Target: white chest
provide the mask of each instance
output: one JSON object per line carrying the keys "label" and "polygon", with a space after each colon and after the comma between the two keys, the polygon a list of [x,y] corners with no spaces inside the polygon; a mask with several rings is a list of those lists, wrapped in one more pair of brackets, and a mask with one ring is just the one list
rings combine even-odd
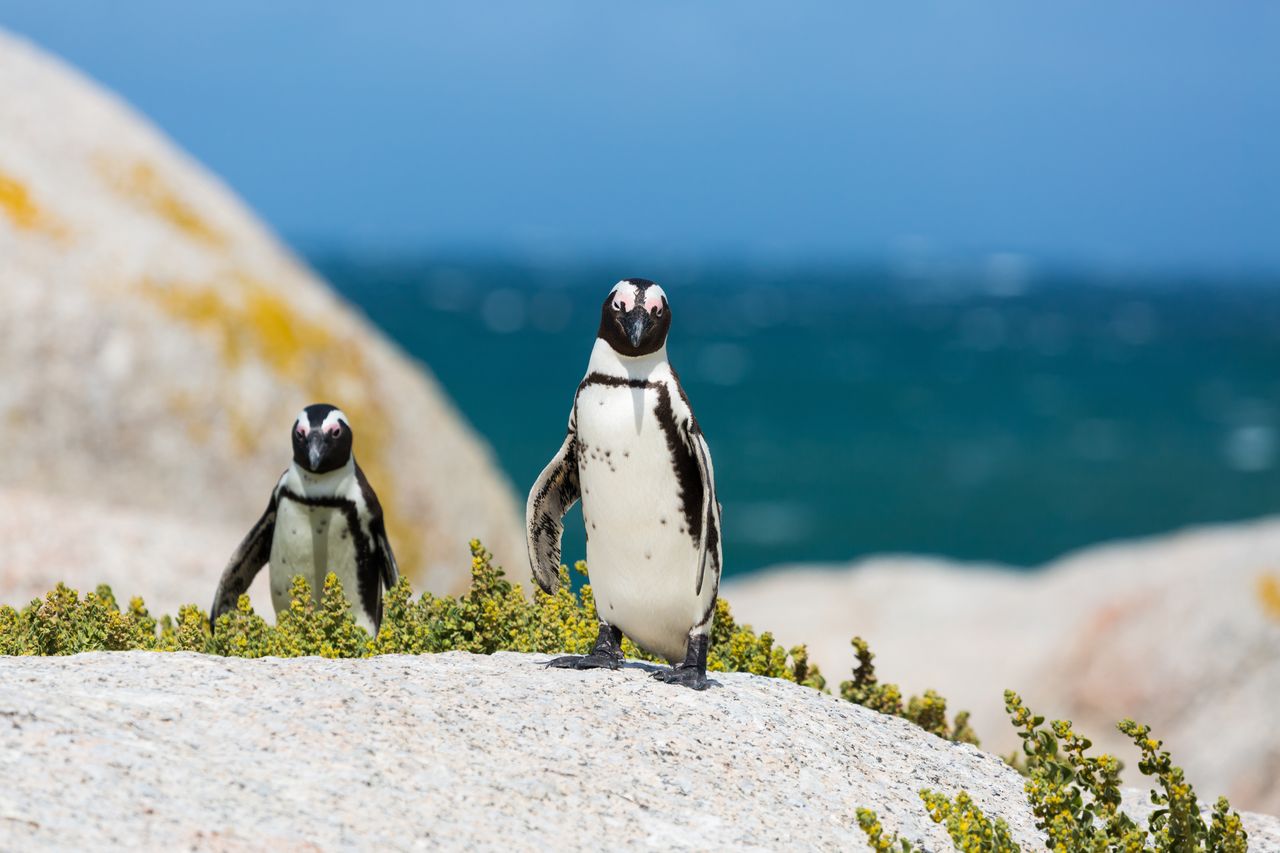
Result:
{"label": "white chest", "polygon": [[[331,571],[338,576],[348,601],[354,603],[359,602],[359,589],[356,540],[348,522],[347,513],[338,507],[310,506],[283,496],[279,503],[270,559],[270,576],[272,596],[277,612],[289,605],[290,585],[293,577],[300,575],[311,585],[314,597],[318,600],[327,574]],[[360,613],[360,607],[353,607],[353,612]]]}
{"label": "white chest", "polygon": [[580,392],[577,406],[578,464],[584,507],[591,506],[594,514],[621,518],[638,511],[645,516],[662,511],[655,504],[674,499],[677,487],[667,433],[656,414],[659,398],[657,389],[644,386],[589,385]]}
{"label": "white chest", "polygon": [[687,633],[700,618],[703,608],[695,591],[699,552],[687,528],[683,496],[673,463],[670,428],[658,413],[664,401],[656,386],[589,384],[580,391],[577,404],[577,458],[590,578],[600,617],[620,629],[643,647],[677,660],[683,655]]}

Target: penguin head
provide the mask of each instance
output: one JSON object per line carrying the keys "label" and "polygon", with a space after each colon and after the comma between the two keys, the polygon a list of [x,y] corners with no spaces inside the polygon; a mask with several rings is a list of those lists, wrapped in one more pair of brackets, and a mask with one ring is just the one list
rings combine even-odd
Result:
{"label": "penguin head", "polygon": [[292,427],[293,461],[304,470],[318,475],[342,468],[351,459],[353,435],[345,414],[331,404],[313,404],[302,410]]}
{"label": "penguin head", "polygon": [[665,293],[659,285],[647,279],[630,278],[618,282],[604,301],[598,337],[606,341],[620,355],[638,357],[655,352],[664,346],[671,321],[671,314]]}

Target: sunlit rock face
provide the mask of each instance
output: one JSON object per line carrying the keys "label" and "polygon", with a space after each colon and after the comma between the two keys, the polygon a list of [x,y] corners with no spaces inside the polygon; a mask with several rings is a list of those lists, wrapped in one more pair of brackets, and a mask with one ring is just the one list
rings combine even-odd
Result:
{"label": "sunlit rock face", "polygon": [[[334,402],[350,416],[356,439],[356,456],[383,501],[394,548],[404,571],[420,585],[442,591],[464,587],[469,576],[468,539],[480,536],[507,566],[523,566],[521,528],[515,501],[488,448],[463,421],[425,367],[412,362],[286,250],[228,189],[113,95],[17,37],[0,32],[0,418],[4,450],[0,486],[134,511],[162,511],[173,524],[187,519],[205,529],[247,530],[264,507],[272,487],[290,458],[289,429],[299,409],[314,401]],[[191,537],[210,596],[234,540],[211,548],[205,535]],[[165,565],[149,565],[124,595],[147,592],[146,573],[167,571]],[[125,544],[101,540],[104,557]]]}
{"label": "sunlit rock face", "polygon": [[[923,787],[953,794],[964,789],[987,816],[1005,820],[1012,837],[1026,852],[1045,848],[1018,773],[994,755],[936,737],[913,724],[783,680],[738,673],[713,673],[714,686],[701,694],[656,683],[642,665],[611,672],[548,671],[544,655],[452,653],[348,660],[297,658],[232,659],[186,653],[115,652],[0,659],[0,755],[6,756],[6,847],[27,851],[97,848],[105,837],[117,848],[272,849],[403,848],[409,838],[431,849],[631,850],[635,849],[866,850],[856,809],[873,808],[885,828],[930,851],[953,850],[944,828],[930,820],[918,793]],[[1280,820],[1247,813],[1242,815],[1251,851],[1280,851]],[[1152,808],[1145,791],[1126,790],[1122,808],[1143,825]],[[74,767],[76,784],[67,784],[62,767]]]}

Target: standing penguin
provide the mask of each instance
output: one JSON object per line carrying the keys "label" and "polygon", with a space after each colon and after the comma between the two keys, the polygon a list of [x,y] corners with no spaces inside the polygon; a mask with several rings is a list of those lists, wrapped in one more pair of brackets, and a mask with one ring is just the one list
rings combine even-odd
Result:
{"label": "standing penguin", "polygon": [[302,410],[292,427],[293,462],[278,481],[264,514],[241,542],[222,574],[211,611],[211,625],[226,610],[232,609],[265,563],[269,562],[272,600],[277,615],[290,606],[290,584],[296,574],[305,577],[318,601],[327,573],[334,572],[341,583],[355,621],[375,636],[381,621],[383,588],[389,589],[398,581],[398,569],[387,538],[380,502],[352,455],[353,434],[345,413],[330,404],[314,404]]}
{"label": "standing penguin", "polygon": [[721,572],[720,515],[710,454],[689,402],[667,358],[666,341],[672,315],[663,288],[646,279],[628,279],[618,283],[603,303],[599,330],[584,379],[578,386],[564,444],[536,481],[527,501],[527,535],[531,565],[538,584],[549,593],[558,588],[563,515],[581,498],[587,537],[587,557],[599,624],[598,639],[590,655],[557,657],[548,665],[563,668],[618,668],[622,662],[621,640],[623,633],[641,648],[669,659],[674,667],[653,673],[658,680],[705,690],[707,652]]}

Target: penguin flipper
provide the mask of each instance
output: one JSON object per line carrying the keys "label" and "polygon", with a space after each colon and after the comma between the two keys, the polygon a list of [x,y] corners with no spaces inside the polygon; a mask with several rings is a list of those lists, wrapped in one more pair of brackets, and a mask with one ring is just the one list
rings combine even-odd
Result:
{"label": "penguin flipper", "polygon": [[702,525],[699,546],[699,565],[695,594],[700,596],[710,573],[714,591],[718,589],[721,572],[722,554],[720,535],[721,509],[715,493],[714,472],[708,444],[694,421],[689,427],[687,433],[700,476],[702,488],[702,505],[701,509]]}
{"label": "penguin flipper", "polygon": [[385,589],[389,590],[397,584],[399,580],[398,566],[385,531],[385,526],[380,517],[372,532],[380,552],[384,557],[381,568],[381,578]]}
{"label": "penguin flipper", "polygon": [[390,590],[399,580],[398,566],[391,548],[386,531],[384,518],[380,502],[358,463],[355,467],[358,485],[369,516],[369,531],[377,552],[374,558],[378,565],[380,579],[385,589]]}
{"label": "penguin flipper", "polygon": [[559,574],[564,515],[580,499],[580,487],[576,454],[576,432],[571,419],[570,427],[559,451],[544,469],[530,491],[526,506],[527,541],[530,564],[537,584],[547,593],[554,593],[559,587]]}
{"label": "penguin flipper", "polygon": [[221,613],[234,609],[240,596],[245,593],[262,567],[269,561],[274,534],[277,508],[277,492],[273,491],[270,501],[264,513],[241,542],[229,560],[221,576],[210,612],[210,626],[212,632]]}

